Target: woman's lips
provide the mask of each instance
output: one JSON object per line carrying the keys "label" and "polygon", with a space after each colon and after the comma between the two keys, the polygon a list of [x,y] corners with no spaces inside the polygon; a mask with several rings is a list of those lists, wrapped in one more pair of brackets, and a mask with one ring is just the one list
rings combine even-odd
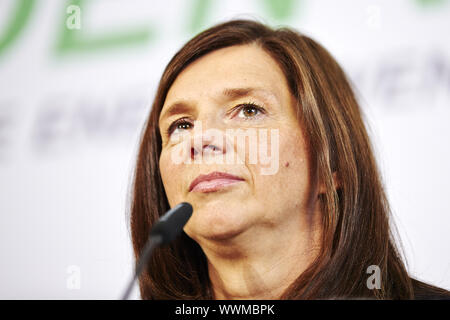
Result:
{"label": "woman's lips", "polygon": [[191,184],[189,188],[189,192],[211,192],[216,191],[226,186],[237,183],[244,180],[243,178],[236,176],[223,172],[213,172],[206,175],[199,175]]}
{"label": "woman's lips", "polygon": [[191,191],[194,192],[211,192],[216,191],[228,185],[236,183],[241,181],[243,180],[227,179],[216,179],[214,180],[208,181],[204,181],[197,184]]}

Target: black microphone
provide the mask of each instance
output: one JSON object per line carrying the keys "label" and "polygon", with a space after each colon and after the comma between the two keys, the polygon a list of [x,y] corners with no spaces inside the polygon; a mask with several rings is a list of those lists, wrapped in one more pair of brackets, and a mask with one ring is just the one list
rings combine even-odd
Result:
{"label": "black microphone", "polygon": [[152,228],[148,239],[140,255],[139,260],[136,266],[135,273],[132,279],[129,283],[122,297],[122,300],[127,300],[132,289],[135,281],[140,275],[144,267],[147,263],[152,253],[154,248],[160,245],[166,245],[173,241],[181,232],[183,228],[191,216],[193,211],[192,205],[186,202],[182,202],[165,213]]}

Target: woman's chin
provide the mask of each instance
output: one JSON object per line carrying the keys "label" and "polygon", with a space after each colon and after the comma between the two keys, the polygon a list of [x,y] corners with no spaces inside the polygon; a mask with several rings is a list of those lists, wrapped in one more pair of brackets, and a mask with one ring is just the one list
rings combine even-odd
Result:
{"label": "woman's chin", "polygon": [[204,230],[204,232],[199,232],[198,231],[197,236],[199,236],[203,239],[208,241],[221,242],[228,241],[233,239],[243,232],[243,230],[241,229],[226,229],[228,230],[222,229],[224,230]]}
{"label": "woman's chin", "polygon": [[248,229],[251,224],[248,218],[241,215],[235,215],[230,212],[197,212],[196,218],[193,216],[186,226],[185,230],[188,235],[195,240],[200,241],[203,239],[214,241],[222,241],[232,239]]}

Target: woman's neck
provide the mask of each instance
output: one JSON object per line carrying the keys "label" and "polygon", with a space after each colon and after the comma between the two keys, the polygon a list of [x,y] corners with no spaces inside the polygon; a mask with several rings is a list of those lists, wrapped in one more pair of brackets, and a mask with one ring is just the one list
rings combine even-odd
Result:
{"label": "woman's neck", "polygon": [[286,228],[280,228],[280,233],[275,230],[259,230],[260,232],[254,230],[242,234],[231,240],[216,242],[207,246],[202,246],[208,260],[208,270],[213,289],[215,299],[279,299],[284,292],[309,265],[314,259],[319,249],[320,232],[318,228],[309,228],[303,232],[297,224],[292,224],[287,228],[291,228],[290,232],[286,232]]}

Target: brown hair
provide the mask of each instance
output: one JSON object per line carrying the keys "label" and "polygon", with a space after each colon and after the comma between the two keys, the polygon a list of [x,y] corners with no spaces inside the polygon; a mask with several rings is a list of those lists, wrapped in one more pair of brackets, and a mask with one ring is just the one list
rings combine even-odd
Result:
{"label": "brown hair", "polygon": [[[163,186],[159,170],[159,158],[161,151],[161,138],[158,125],[158,119],[168,91],[176,78],[191,62],[215,50],[234,45],[257,44],[274,58],[285,75],[291,93],[297,100],[297,113],[300,123],[306,132],[311,166],[312,190],[316,190],[319,180],[326,184],[326,192],[320,195],[323,212],[323,234],[321,251],[313,262],[284,293],[282,299],[318,299],[359,297],[413,299],[413,283],[407,272],[396,247],[389,220],[390,210],[358,104],[346,75],[331,55],[320,45],[312,39],[289,28],[273,29],[255,21],[243,20],[233,20],[210,28],[200,33],[184,45],[171,60],[164,71],[140,141],[131,199],[130,216],[132,238],[135,257],[139,256],[154,222],[170,208]],[[184,233],[172,245],[156,250],[139,280],[141,297],[145,299],[213,299],[205,255],[198,244]],[[377,265],[381,271],[381,289],[368,290],[366,282],[369,276],[366,272],[369,265]],[[339,179],[339,189],[334,189],[332,173],[337,171]]]}

